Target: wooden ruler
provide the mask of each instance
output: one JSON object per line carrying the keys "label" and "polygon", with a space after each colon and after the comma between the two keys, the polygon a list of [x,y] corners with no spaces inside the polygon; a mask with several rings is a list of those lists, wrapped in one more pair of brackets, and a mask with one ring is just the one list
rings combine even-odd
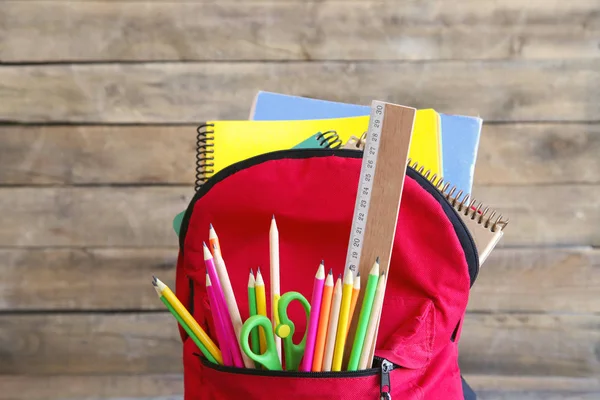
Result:
{"label": "wooden ruler", "polygon": [[[363,157],[348,249],[345,273],[349,268],[355,275],[360,272],[361,288],[366,288],[369,272],[376,258],[379,257],[380,272],[386,272],[386,280],[389,275],[388,271],[395,234],[405,176],[412,133],[416,112],[415,108],[407,107],[373,100]],[[351,350],[365,290],[361,290],[357,302],[356,310],[352,319],[344,353],[346,363]]]}

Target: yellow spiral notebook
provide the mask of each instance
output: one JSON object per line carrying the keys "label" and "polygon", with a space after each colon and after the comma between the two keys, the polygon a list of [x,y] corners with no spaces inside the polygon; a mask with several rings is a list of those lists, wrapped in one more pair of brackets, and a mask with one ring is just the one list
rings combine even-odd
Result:
{"label": "yellow spiral notebook", "polygon": [[[343,145],[353,136],[359,137],[368,130],[369,116],[310,120],[281,121],[229,120],[206,121],[198,129],[198,173],[196,185],[200,185],[213,175],[228,166],[264,153],[294,148],[316,134],[331,132],[335,132],[337,136],[336,147]],[[433,109],[417,110],[411,142],[409,157],[420,164],[427,165],[430,170],[440,176],[442,175],[442,158],[439,116]]]}

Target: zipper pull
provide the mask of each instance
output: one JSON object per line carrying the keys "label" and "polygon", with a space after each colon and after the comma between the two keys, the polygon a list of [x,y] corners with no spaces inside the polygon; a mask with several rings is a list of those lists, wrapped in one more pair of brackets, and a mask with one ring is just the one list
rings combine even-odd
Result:
{"label": "zipper pull", "polygon": [[383,359],[381,365],[381,370],[380,399],[383,400],[392,400],[391,393],[391,386],[390,373],[394,368],[393,364],[387,360]]}

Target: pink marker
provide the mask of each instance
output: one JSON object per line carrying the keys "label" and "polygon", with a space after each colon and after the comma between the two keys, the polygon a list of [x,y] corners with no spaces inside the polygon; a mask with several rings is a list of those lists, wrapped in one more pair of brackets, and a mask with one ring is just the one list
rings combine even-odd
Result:
{"label": "pink marker", "polygon": [[[229,344],[225,332],[225,325],[220,312],[213,312],[213,319],[217,338],[221,352],[222,352],[223,362],[225,366],[232,366],[233,364],[232,356],[229,348]],[[217,310],[218,304],[214,290],[208,272],[206,275],[206,289],[210,304],[212,310]]]}
{"label": "pink marker", "polygon": [[314,282],[311,303],[311,308],[307,330],[307,336],[304,356],[299,368],[300,371],[311,371],[314,354],[320,310],[325,279],[325,275],[324,262],[322,262],[319,267]]}
{"label": "pink marker", "polygon": [[237,340],[230,315],[226,304],[224,294],[217,274],[212,255],[206,244],[204,242],[204,258],[206,269],[210,279],[215,295],[215,299],[218,307],[213,313],[217,312],[223,320],[225,329],[224,333],[227,345],[231,352],[233,359],[233,363],[235,367],[244,368],[244,364],[242,359],[240,347]]}

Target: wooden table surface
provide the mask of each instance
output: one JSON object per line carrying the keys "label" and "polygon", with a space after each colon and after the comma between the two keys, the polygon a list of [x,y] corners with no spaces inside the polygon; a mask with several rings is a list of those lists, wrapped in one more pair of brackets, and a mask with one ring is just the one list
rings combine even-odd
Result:
{"label": "wooden table surface", "polygon": [[265,90],[364,104],[377,99],[450,113],[480,116],[484,119],[473,194],[511,218],[507,233],[482,270],[473,291],[461,341],[460,366],[482,400],[600,399],[600,22],[600,1],[506,0],[406,1],[330,0],[114,1],[4,1],[0,2],[0,322],[0,400],[109,399],[182,399],[181,346],[175,324],[149,286],[149,276],[157,272],[172,286],[178,245],[171,227],[172,217],[185,208],[193,193],[195,129],[200,121],[211,119],[246,119],[256,91]]}

